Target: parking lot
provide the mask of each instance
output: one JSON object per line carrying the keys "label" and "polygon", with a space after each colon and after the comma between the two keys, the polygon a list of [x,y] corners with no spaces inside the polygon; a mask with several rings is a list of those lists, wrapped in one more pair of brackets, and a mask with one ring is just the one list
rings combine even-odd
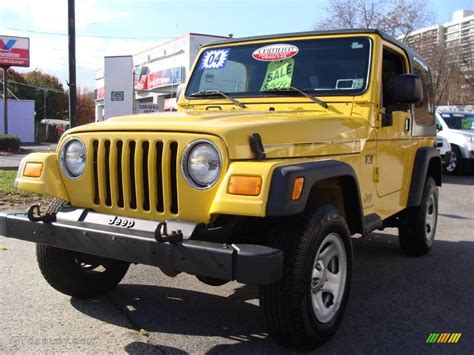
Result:
{"label": "parking lot", "polygon": [[[102,298],[86,301],[70,298],[55,291],[45,283],[36,265],[33,244],[0,237],[0,353],[60,352],[163,353],[225,353],[232,352],[287,353],[287,349],[278,346],[267,338],[263,316],[258,309],[258,288],[231,282],[219,288],[203,285],[193,276],[179,275],[175,278],[168,278],[157,269],[140,265],[132,266],[128,274],[116,290]],[[343,321],[336,335],[317,352],[324,353],[416,353],[437,351],[473,354],[474,350],[473,294],[474,290],[474,175],[460,177],[446,176],[440,194],[440,212],[436,242],[430,254],[420,258],[407,257],[400,253],[395,229],[376,233],[365,239],[354,239],[354,267],[351,299]],[[428,333],[463,333],[458,344],[425,344]]]}

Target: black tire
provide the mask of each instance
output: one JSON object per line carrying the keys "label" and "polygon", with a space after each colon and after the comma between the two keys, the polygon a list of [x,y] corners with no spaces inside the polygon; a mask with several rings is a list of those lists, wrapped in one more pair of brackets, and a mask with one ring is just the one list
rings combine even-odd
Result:
{"label": "black tire", "polygon": [[452,145],[451,152],[451,159],[449,164],[444,168],[445,172],[451,175],[462,175],[464,172],[464,162],[461,151],[459,147],[455,145]]}
{"label": "black tire", "polygon": [[[260,287],[260,305],[263,310],[269,330],[270,336],[283,345],[303,350],[312,350],[329,339],[335,333],[344,313],[349,297],[351,280],[352,260],[352,247],[349,229],[344,219],[338,210],[332,205],[324,205],[294,217],[277,221],[269,234],[269,244],[282,249],[285,255],[283,276],[281,280],[277,283]],[[321,299],[328,298],[323,291],[324,287],[313,294],[314,290],[326,276],[319,279],[314,278],[315,269],[320,270],[316,266],[318,257],[331,247],[327,241],[329,236],[338,235],[339,246],[343,246],[345,254],[345,260],[337,260],[338,268],[342,273],[345,263],[346,277],[340,282],[339,305],[329,305],[334,307],[329,319],[325,321],[320,321],[317,316],[322,317],[321,312],[314,311],[313,298],[321,292]],[[329,275],[329,271],[323,275]]]}
{"label": "black tire", "polygon": [[421,204],[416,207],[411,207],[406,210],[400,220],[399,229],[399,241],[401,249],[408,255],[413,256],[423,256],[431,250],[435,238],[438,215],[438,189],[433,178],[429,176],[425,183]]}
{"label": "black tire", "polygon": [[115,260],[97,257],[56,248],[37,243],[36,250],[37,261],[41,272],[46,281],[54,288],[64,294],[83,299],[99,296],[108,292],[114,288],[122,279],[125,275],[129,267],[129,263]]}

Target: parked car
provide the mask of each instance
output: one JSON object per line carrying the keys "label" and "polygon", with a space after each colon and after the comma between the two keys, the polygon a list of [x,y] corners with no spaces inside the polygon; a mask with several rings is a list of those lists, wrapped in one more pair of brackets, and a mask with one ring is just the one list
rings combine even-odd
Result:
{"label": "parked car", "polygon": [[438,133],[438,137],[442,137],[448,140],[451,146],[452,155],[450,164],[446,166],[445,172],[458,175],[463,173],[465,169],[472,169],[474,166],[474,113],[460,112],[436,112],[436,122]]}
{"label": "parked car", "polygon": [[451,146],[449,142],[446,138],[439,136],[437,136],[437,148],[440,153],[443,171],[447,172],[448,168],[450,171],[452,168],[452,150]]}

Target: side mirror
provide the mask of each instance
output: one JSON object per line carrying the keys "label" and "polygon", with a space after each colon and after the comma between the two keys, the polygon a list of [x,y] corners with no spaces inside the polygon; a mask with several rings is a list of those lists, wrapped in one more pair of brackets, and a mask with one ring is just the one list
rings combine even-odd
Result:
{"label": "side mirror", "polygon": [[401,104],[414,104],[422,101],[423,97],[423,91],[421,78],[417,75],[413,74],[400,74],[395,78],[394,83],[394,101]]}
{"label": "side mirror", "polygon": [[179,96],[180,98],[181,94],[185,88],[185,84],[179,84],[176,91],[176,100],[179,101]]}
{"label": "side mirror", "polygon": [[438,123],[436,123],[436,128],[438,132],[442,130],[442,126]]}

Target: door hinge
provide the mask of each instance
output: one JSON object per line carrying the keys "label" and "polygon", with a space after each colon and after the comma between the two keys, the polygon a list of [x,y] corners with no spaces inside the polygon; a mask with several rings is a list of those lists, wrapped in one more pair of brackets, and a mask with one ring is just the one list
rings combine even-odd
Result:
{"label": "door hinge", "polygon": [[373,181],[376,183],[380,182],[379,181],[379,167],[374,167],[373,174]]}

